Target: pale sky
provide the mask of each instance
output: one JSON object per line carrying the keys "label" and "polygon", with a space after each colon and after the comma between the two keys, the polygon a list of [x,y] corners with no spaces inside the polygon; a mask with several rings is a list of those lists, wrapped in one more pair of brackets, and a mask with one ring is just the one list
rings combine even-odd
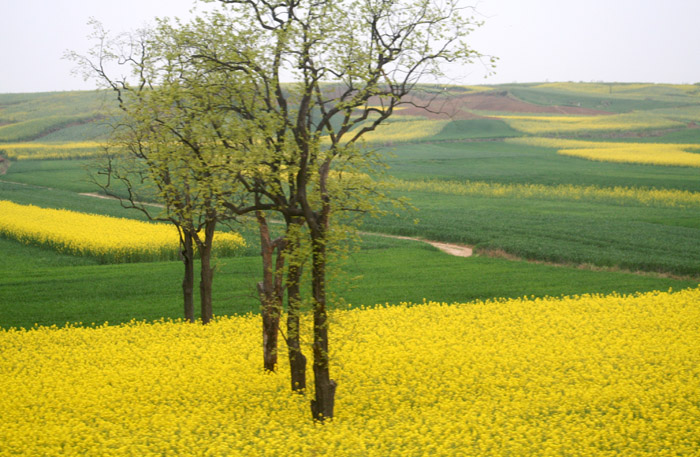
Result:
{"label": "pale sky", "polygon": [[[463,84],[492,84],[516,82],[575,81],[686,83],[700,83],[700,0],[464,0],[465,4],[475,5],[485,25],[471,35],[469,40],[477,51],[500,58],[495,75],[485,79],[484,67],[479,64],[452,70],[456,82]],[[0,0],[0,93],[75,90],[91,90],[95,83],[70,74],[74,63],[61,59],[66,49],[84,53],[91,46],[86,38],[91,30],[87,23],[92,16],[114,32],[127,31],[148,24],[155,16],[188,17],[190,9],[199,2],[192,0],[36,0],[32,1]]]}

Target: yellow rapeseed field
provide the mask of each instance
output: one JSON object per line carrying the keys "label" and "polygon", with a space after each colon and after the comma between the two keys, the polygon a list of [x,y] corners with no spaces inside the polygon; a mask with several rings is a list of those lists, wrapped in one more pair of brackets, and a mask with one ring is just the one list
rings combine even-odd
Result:
{"label": "yellow rapeseed field", "polygon": [[[176,228],[170,224],[161,223],[155,224],[128,219],[89,214],[60,209],[46,209],[31,205],[22,205],[0,200],[0,236],[17,240],[23,243],[49,247],[63,253],[89,256],[105,262],[127,262],[157,260],[171,260],[177,258],[179,239]],[[246,244],[238,233],[227,233],[219,232],[215,237],[218,253],[222,255],[230,254]]]}
{"label": "yellow rapeseed field", "polygon": [[439,193],[451,195],[472,195],[490,197],[519,198],[534,198],[564,200],[580,200],[607,201],[620,204],[640,204],[645,206],[695,208],[700,207],[700,193],[671,189],[656,189],[638,188],[618,186],[614,187],[582,186],[569,184],[557,185],[529,184],[511,184],[470,181],[459,182],[455,181],[433,180],[413,181],[393,179],[387,183],[388,187],[395,190],[410,191],[422,191]]}
{"label": "yellow rapeseed field", "polygon": [[419,139],[432,137],[440,132],[450,121],[448,120],[442,120],[416,119],[406,116],[396,118],[393,122],[389,122],[382,124],[374,131],[366,133],[362,138],[366,141],[376,143],[388,143],[414,141]]}
{"label": "yellow rapeseed field", "polygon": [[309,397],[289,393],[286,362],[277,374],[263,374],[259,316],[220,318],[207,327],[179,322],[135,323],[120,326],[48,328],[0,331],[0,456],[267,456],[385,457],[390,456],[698,456],[700,442],[700,288],[673,293],[502,300],[451,305],[436,303],[337,311],[331,313],[331,376],[337,380],[336,419],[323,425],[310,422]]}
{"label": "yellow rapeseed field", "polygon": [[499,115],[498,118],[503,120],[513,128],[526,133],[535,135],[546,134],[557,134],[583,132],[622,131],[629,131],[683,127],[684,123],[658,115],[644,112],[633,112],[614,115],[592,116],[561,116],[539,115]]}
{"label": "yellow rapeseed field", "polygon": [[523,137],[507,139],[508,142],[520,144],[557,148],[559,154],[584,158],[597,161],[650,164],[655,165],[700,167],[700,144],[654,143],[599,142],[568,139],[548,138]]}
{"label": "yellow rapeseed field", "polygon": [[86,141],[84,142],[52,143],[12,143],[0,144],[0,153],[13,160],[65,159],[89,158],[97,157],[103,153],[103,144],[92,141]]}

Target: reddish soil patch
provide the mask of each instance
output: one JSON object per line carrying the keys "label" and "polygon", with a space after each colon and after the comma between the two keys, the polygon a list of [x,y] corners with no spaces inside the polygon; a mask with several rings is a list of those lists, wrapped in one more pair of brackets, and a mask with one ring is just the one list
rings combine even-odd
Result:
{"label": "reddish soil patch", "polygon": [[[605,111],[573,106],[548,106],[532,104],[521,100],[506,92],[491,91],[459,96],[423,95],[411,95],[402,100],[410,104],[404,104],[402,109],[395,111],[395,116],[410,115],[423,116],[434,119],[474,119],[485,117],[471,112],[472,110],[506,112],[517,113],[544,113],[578,115],[603,115],[612,113]],[[379,105],[379,99],[369,102]]]}
{"label": "reddish soil patch", "polygon": [[395,111],[395,115],[400,116],[404,115],[423,116],[433,119],[448,119],[459,120],[485,118],[467,110],[474,109],[465,104],[464,101],[468,96],[454,97],[456,96],[446,97],[437,95],[430,98],[414,96],[406,97],[402,100],[411,103],[402,105],[400,110]]}
{"label": "reddish soil patch", "polygon": [[526,102],[516,98],[507,92],[494,92],[496,91],[467,95],[461,98],[463,108],[468,109],[488,111],[520,112],[525,113],[554,113],[578,115],[591,115],[612,114],[605,111],[573,106],[550,106],[538,105]]}
{"label": "reddish soil patch", "polygon": [[[427,95],[410,95],[403,98],[399,109],[395,110],[393,116],[421,116],[433,119],[476,119],[485,117],[469,112],[462,101],[463,97],[449,96],[442,96],[441,94]],[[377,97],[373,97],[368,101],[368,105],[377,107],[382,106],[381,100]]]}

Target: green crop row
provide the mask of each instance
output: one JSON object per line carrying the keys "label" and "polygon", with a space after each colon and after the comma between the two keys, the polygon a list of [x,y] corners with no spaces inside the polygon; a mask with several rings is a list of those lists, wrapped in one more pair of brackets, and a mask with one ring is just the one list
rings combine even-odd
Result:
{"label": "green crop row", "polygon": [[94,113],[69,116],[57,115],[22,121],[6,125],[0,126],[0,142],[7,142],[28,141],[33,140],[71,125],[75,125],[88,123],[100,117]]}

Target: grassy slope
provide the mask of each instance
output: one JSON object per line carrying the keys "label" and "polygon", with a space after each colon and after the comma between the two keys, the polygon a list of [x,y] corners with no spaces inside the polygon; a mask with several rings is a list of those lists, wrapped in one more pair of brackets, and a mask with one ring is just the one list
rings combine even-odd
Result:
{"label": "grassy slope", "polygon": [[[421,302],[423,298],[445,302],[466,301],[479,298],[560,295],[593,292],[605,293],[615,291],[626,293],[649,290],[692,287],[697,283],[620,273],[600,272],[511,261],[483,257],[463,258],[453,257],[421,244],[368,239],[371,248],[357,252],[346,261],[344,273],[333,282],[335,295],[354,305],[371,305],[378,303]],[[107,321],[117,323],[137,319],[155,320],[162,317],[179,318],[182,314],[180,288],[182,269],[180,262],[166,262],[119,265],[97,265],[86,259],[65,256],[0,238],[0,272],[0,327],[28,327],[36,323],[43,325],[61,325],[67,322],[100,323]],[[215,283],[214,308],[216,314],[257,312],[259,306],[254,286],[259,277],[260,261],[256,256],[219,260]]]}
{"label": "grassy slope", "polygon": [[[583,263],[700,276],[700,247],[696,241],[700,236],[700,209],[656,208],[639,205],[622,206],[603,202],[558,200],[554,197],[538,199],[507,199],[496,197],[445,195],[413,191],[401,193],[419,209],[414,215],[420,222],[414,225],[403,219],[388,217],[367,221],[366,229],[472,244],[485,249],[504,249],[513,254],[527,258],[561,262]],[[397,149],[391,163],[392,175],[409,180],[437,179],[462,182],[467,180],[503,183],[574,184],[579,186],[666,188],[700,192],[698,169],[595,162],[561,156],[551,149],[487,142],[483,143],[445,143],[409,145]]]}
{"label": "grassy slope", "polygon": [[678,274],[700,276],[700,247],[697,242],[700,232],[700,218],[697,211],[662,208],[634,207],[623,207],[598,203],[561,202],[529,199],[525,200],[464,196],[436,196],[429,193],[410,192],[406,194],[420,210],[416,214],[419,220],[418,224],[410,226],[401,221],[388,217],[366,223],[366,229],[389,231],[399,234],[424,236],[428,238],[471,244],[483,249],[503,249],[521,257],[558,262],[585,263],[651,271],[666,271]]}
{"label": "grassy slope", "polygon": [[[652,208],[640,205],[620,206],[602,202],[578,202],[543,199],[507,199],[495,197],[438,195],[424,192],[409,192],[405,194],[420,211],[400,218],[389,217],[367,220],[366,229],[477,245],[483,249],[503,249],[521,257],[559,262],[585,263],[696,276],[700,274],[700,247],[696,242],[700,228],[700,211],[696,209]],[[616,164],[602,164],[563,157],[559,160],[546,160],[553,154],[534,148],[525,152],[512,145],[487,143],[474,145],[450,144],[430,145],[439,153],[426,153],[423,146],[410,146],[411,160],[402,160],[403,149],[392,170],[399,176],[419,178],[425,176],[444,178],[439,171],[452,173],[455,180],[476,179],[490,174],[495,182],[536,182],[610,186],[623,184],[648,187],[662,179],[671,187],[687,188],[699,184],[693,169]],[[52,161],[48,162],[18,162],[6,178],[35,184],[44,183],[78,192],[94,190],[84,178],[83,164],[76,161]],[[139,217],[138,213],[122,210],[116,202],[104,202],[86,197],[5,184],[10,199],[23,203],[34,203],[90,212],[103,212],[124,217]],[[587,170],[563,167],[566,162],[581,163]],[[441,158],[433,174],[430,167],[436,156]],[[483,147],[495,151],[496,159],[484,152]],[[410,222],[414,217],[420,219],[418,225]],[[255,234],[248,231],[248,239],[255,239]],[[426,175],[418,174],[422,169],[428,169]],[[498,164],[508,163],[505,171]],[[257,248],[252,247],[248,251],[253,254]]]}
{"label": "grassy slope", "polygon": [[513,137],[520,136],[520,133],[509,126],[503,121],[494,119],[470,119],[468,120],[455,120],[450,122],[437,134],[425,141],[448,141],[497,138]]}
{"label": "grassy slope", "polygon": [[[402,301],[420,301],[424,298],[449,302],[491,297],[532,295],[536,296],[618,291],[623,292],[695,286],[694,281],[679,281],[619,273],[599,272],[480,257],[465,259],[448,256],[422,244],[366,235],[361,252],[353,255],[346,263],[346,273],[335,283],[337,295],[352,304],[396,303]],[[123,322],[132,318],[149,319],[180,316],[180,293],[181,265],[177,262],[119,265],[96,265],[88,259],[66,256],[0,239],[2,253],[0,289],[0,326],[29,326],[36,322],[44,324],[62,324],[66,322]],[[216,279],[216,312],[220,314],[241,313],[258,310],[254,286],[260,270],[254,231],[246,237],[252,243],[241,258],[222,259]],[[74,192],[0,183],[0,194],[15,201],[125,217],[138,217],[140,213],[122,209],[117,202],[76,196]]]}
{"label": "grassy slope", "polygon": [[614,86],[612,94],[590,94],[583,92],[555,91],[555,90],[517,85],[502,86],[516,97],[528,102],[541,105],[552,105],[577,106],[616,113],[663,108],[671,108],[679,105],[678,101],[656,99],[651,96],[640,96],[639,94],[622,92],[618,94]]}
{"label": "grassy slope", "polygon": [[[421,221],[414,225],[389,217],[368,221],[367,229],[474,244],[483,249],[502,249],[522,257],[560,262],[584,263],[700,276],[700,248],[695,241],[700,237],[700,209],[652,208],[632,204],[623,206],[602,202],[557,200],[555,196],[538,199],[505,199],[497,197],[443,195],[426,192],[401,192],[420,210],[413,216]],[[696,168],[597,162],[559,155],[553,149],[515,145],[499,142],[443,142],[436,136],[433,141],[400,146],[392,150],[390,174],[405,180],[485,181],[493,183],[562,185],[672,189],[700,192],[700,181]],[[591,108],[614,107],[613,111],[625,112],[635,109],[655,109],[677,107],[697,106],[699,99],[692,87],[649,86],[637,90],[635,86],[618,84],[612,87],[612,94],[589,94],[578,90],[548,89],[520,85],[501,87],[522,99],[539,104],[578,105]],[[620,138],[615,141],[678,142],[700,143],[700,129],[689,128],[650,138]]]}
{"label": "grassy slope", "polygon": [[[697,211],[636,207],[619,207],[594,202],[558,202],[550,199],[512,200],[497,198],[455,196],[413,192],[407,195],[420,210],[416,213],[406,212],[400,220],[386,218],[368,223],[368,228],[446,240],[474,242],[489,248],[505,248],[520,255],[546,259],[638,267],[654,258],[659,262],[646,268],[685,272],[698,268],[700,256],[694,242],[700,235],[700,217]],[[469,259],[452,258],[421,245],[366,237],[364,248],[349,261],[347,275],[337,292],[352,304],[430,299],[450,301],[501,296],[544,295],[679,288],[696,285],[697,281],[678,281],[607,272],[597,272],[478,257]],[[36,321],[61,324],[67,321],[118,321],[180,315],[179,294],[180,267],[179,263],[97,266],[85,259],[67,258],[0,239],[7,260],[0,262],[2,282],[0,300],[1,325],[29,325]],[[510,145],[499,142],[458,142],[462,139],[474,140],[511,136],[515,133],[499,120],[454,121],[426,143],[401,145],[390,160],[390,174],[405,179],[434,179],[527,183],[673,188],[700,192],[697,169],[601,163],[559,156],[551,149]],[[3,179],[31,184],[26,186],[0,183],[0,199],[125,217],[142,218],[137,212],[124,210],[115,202],[77,196],[75,192],[95,191],[85,178],[84,161],[16,161]],[[254,231],[245,233],[251,245],[242,258],[226,259],[217,278],[217,312],[224,314],[257,309],[253,285],[259,269]],[[99,97],[92,93],[0,95],[0,120],[78,114],[94,107]],[[638,95],[609,97],[576,94],[584,107],[614,106],[615,111],[675,107],[673,100],[654,101]],[[571,94],[519,86],[506,88],[526,100],[544,104],[571,100]],[[48,140],[78,141],[99,132],[97,125],[73,126],[47,135]],[[698,142],[697,129],[670,133],[659,141]],[[361,281],[352,280],[358,273],[365,276]]]}
{"label": "grassy slope", "polygon": [[596,162],[556,154],[555,149],[496,142],[468,142],[464,143],[439,143],[403,145],[388,151],[394,156],[388,159],[391,175],[404,179],[441,179],[462,181],[467,180],[506,183],[522,183],[592,185],[607,187],[621,186],[634,187],[669,188],[700,192],[700,181],[697,168],[677,167],[664,167],[648,165]]}
{"label": "grassy slope", "polygon": [[93,139],[105,135],[104,122],[101,118],[108,100],[106,92],[85,91],[83,92],[54,92],[30,94],[0,94],[0,143],[7,141],[32,141],[36,140],[57,142]]}
{"label": "grassy slope", "polygon": [[80,193],[96,191],[96,186],[90,182],[89,176],[86,168],[90,162],[83,160],[31,160],[13,162],[6,175],[0,179],[25,184],[48,187]]}

